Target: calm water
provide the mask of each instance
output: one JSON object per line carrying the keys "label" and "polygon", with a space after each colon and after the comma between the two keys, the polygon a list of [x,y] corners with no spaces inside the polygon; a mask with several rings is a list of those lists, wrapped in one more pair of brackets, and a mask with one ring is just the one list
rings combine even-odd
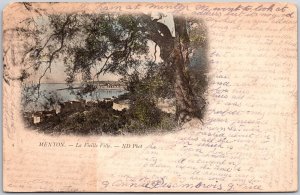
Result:
{"label": "calm water", "polygon": [[[66,84],[41,84],[40,89],[42,92],[47,93],[55,93],[61,98],[65,101],[71,101],[78,100],[78,96],[74,95],[78,92],[79,89],[72,89],[74,90],[66,89],[69,86]],[[93,92],[87,94],[82,98],[89,101],[90,100],[100,100],[104,98],[110,98],[114,96],[117,97],[120,95],[125,93],[126,91],[122,89],[98,89]],[[79,87],[79,84],[74,84],[73,86],[74,88]],[[72,91],[76,93],[72,95]]]}
{"label": "calm water", "polygon": [[[65,84],[41,84],[40,89],[40,94],[42,94],[39,99],[38,102],[32,103],[26,106],[25,110],[40,110],[42,109],[42,105],[46,103],[47,101],[45,97],[49,98],[50,96],[54,97],[60,101],[62,102],[71,101],[75,101],[80,99],[80,97],[75,94],[80,90],[78,89],[72,89],[74,90],[67,89],[69,85]],[[105,98],[112,98],[113,96],[117,97],[122,94],[126,92],[124,89],[96,89],[94,92],[86,94],[81,98],[86,100],[86,101],[97,100],[102,100]],[[79,87],[80,84],[74,84],[73,86],[74,88]]]}

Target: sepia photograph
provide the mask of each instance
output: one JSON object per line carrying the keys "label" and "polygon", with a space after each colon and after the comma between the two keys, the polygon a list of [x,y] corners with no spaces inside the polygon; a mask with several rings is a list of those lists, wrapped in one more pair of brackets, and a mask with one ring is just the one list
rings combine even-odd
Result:
{"label": "sepia photograph", "polygon": [[113,135],[163,133],[180,130],[181,126],[193,120],[200,125],[205,111],[208,67],[207,52],[208,48],[207,31],[204,21],[200,19],[172,14],[166,14],[158,12],[130,14],[102,13],[42,14],[44,10],[39,10],[30,3],[20,3],[28,14],[35,12],[42,15],[32,18],[28,18],[23,21],[18,28],[10,29],[6,34],[13,34],[21,40],[18,57],[22,58],[22,65],[17,76],[11,77],[4,68],[4,79],[7,84],[13,80],[19,80],[22,86],[22,112],[26,126],[45,133],[56,134],[108,134]]}

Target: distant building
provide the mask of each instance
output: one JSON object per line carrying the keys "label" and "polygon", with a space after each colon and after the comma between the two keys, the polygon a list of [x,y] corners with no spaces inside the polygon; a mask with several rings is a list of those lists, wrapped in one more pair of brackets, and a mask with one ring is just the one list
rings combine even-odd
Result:
{"label": "distant building", "polygon": [[104,88],[125,88],[126,86],[124,82],[118,81],[94,81],[96,82],[92,82],[97,85],[99,86],[97,87]]}

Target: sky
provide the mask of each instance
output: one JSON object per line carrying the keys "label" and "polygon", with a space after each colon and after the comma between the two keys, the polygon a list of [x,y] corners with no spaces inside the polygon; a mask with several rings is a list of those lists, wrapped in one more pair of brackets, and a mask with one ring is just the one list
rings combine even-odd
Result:
{"label": "sky", "polygon": [[[52,72],[47,72],[45,76],[42,80],[41,82],[44,83],[65,83],[65,80],[67,76],[65,72],[65,67],[62,60],[57,60],[52,64],[51,71]],[[153,12],[151,15],[152,19],[158,19],[158,23],[159,22],[166,25],[169,29],[173,37],[174,36],[175,38],[175,27],[174,20],[172,14],[164,14]],[[157,46],[156,59],[154,55],[155,51],[155,46],[154,42],[150,41],[148,41],[149,53],[149,57],[150,57],[154,60],[155,58],[158,62],[162,61],[160,57],[160,50]],[[119,80],[122,76],[116,74],[106,73],[107,74],[102,74],[99,76],[99,80],[110,80],[115,81]],[[42,19],[37,22],[43,25],[47,24],[48,20],[45,18],[40,18]],[[80,77],[77,77],[75,82],[80,82]],[[96,73],[96,70],[93,70],[91,74]],[[44,35],[46,37],[50,35]],[[45,70],[39,70],[42,72]]]}
{"label": "sky", "polygon": [[[49,71],[42,80],[42,83],[66,83],[65,80],[67,77],[66,73],[65,72],[65,67],[63,64],[63,62],[58,62],[54,64],[51,70],[51,74]],[[120,79],[121,77],[121,76],[113,74],[108,73],[106,74],[102,74],[99,76],[99,80],[104,81],[108,80],[112,81],[116,81]],[[78,76],[75,82],[80,82],[80,77]]]}
{"label": "sky", "polygon": [[[41,82],[44,83],[66,83],[65,80],[67,77],[66,73],[65,72],[66,67],[64,65],[62,60],[58,61],[55,61],[55,63],[53,63],[51,68],[51,72],[48,71],[45,76],[42,80]],[[99,76],[99,80],[101,81],[105,81],[109,80],[112,81],[116,81],[123,77],[120,76],[120,75],[109,73],[105,73],[107,74],[102,74]],[[155,46],[154,42],[150,41],[148,41],[149,51],[149,55],[153,60],[155,59],[154,55],[155,51]],[[159,47],[157,47],[156,57],[156,61],[159,62],[161,61]],[[76,81],[74,82],[80,82],[80,77],[77,77]],[[92,71],[92,73],[96,74],[96,71]],[[40,70],[41,73],[44,70]],[[100,65],[98,69],[101,68]],[[141,69],[143,68],[142,66]]]}

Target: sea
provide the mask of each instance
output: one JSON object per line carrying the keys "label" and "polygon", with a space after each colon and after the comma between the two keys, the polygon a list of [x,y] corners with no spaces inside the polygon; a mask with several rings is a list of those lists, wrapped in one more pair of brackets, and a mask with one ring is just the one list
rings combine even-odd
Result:
{"label": "sea", "polygon": [[46,103],[48,98],[52,97],[57,100],[61,102],[74,101],[81,99],[83,99],[87,101],[91,101],[102,100],[105,98],[110,98],[117,97],[127,92],[125,89],[121,88],[98,88],[92,92],[84,95],[80,97],[80,96],[76,95],[77,93],[80,89],[80,83],[76,84],[73,84],[72,89],[70,89],[68,85],[64,83],[42,83],[40,86],[40,94],[41,94],[37,102],[34,102],[27,104],[25,110],[41,110]]}

